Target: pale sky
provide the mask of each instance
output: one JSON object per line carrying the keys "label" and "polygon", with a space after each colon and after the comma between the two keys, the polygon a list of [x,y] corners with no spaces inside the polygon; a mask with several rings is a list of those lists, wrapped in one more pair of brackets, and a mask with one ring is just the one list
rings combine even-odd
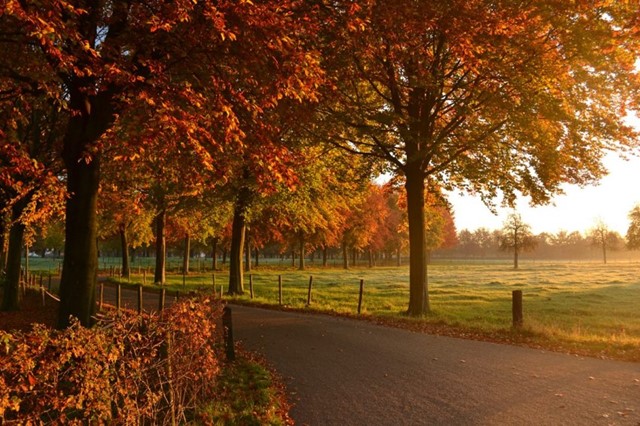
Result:
{"label": "pale sky", "polygon": [[[604,160],[605,167],[609,170],[609,174],[600,181],[599,185],[582,188],[568,185],[564,186],[565,195],[557,196],[551,205],[536,207],[530,207],[526,199],[518,200],[517,209],[524,221],[530,225],[534,234],[545,232],[555,233],[560,230],[583,232],[594,226],[597,219],[601,219],[612,229],[625,236],[628,226],[628,214],[635,204],[640,204],[640,158],[633,157],[626,162],[616,154],[609,154]],[[491,229],[501,228],[511,209],[499,208],[497,217],[477,197],[463,196],[453,193],[448,197],[453,206],[457,231],[464,229],[474,230],[480,227]]]}
{"label": "pale sky", "polygon": [[[629,225],[628,214],[635,205],[640,203],[640,158],[632,156],[627,160],[621,158],[618,154],[610,153],[602,161],[609,173],[596,185],[582,188],[570,185],[563,185],[564,194],[556,197],[548,206],[531,207],[527,198],[519,199],[516,208],[525,222],[530,225],[534,234],[544,232],[555,233],[561,230],[584,232],[593,227],[597,220],[601,220],[611,229],[625,235]],[[456,226],[459,231],[463,229],[474,230],[478,228],[498,229],[502,227],[506,217],[514,210],[506,208],[498,208],[497,216],[491,213],[478,197],[466,196],[451,192],[449,199],[453,206]],[[640,130],[640,115],[630,113],[626,118],[628,123]]]}

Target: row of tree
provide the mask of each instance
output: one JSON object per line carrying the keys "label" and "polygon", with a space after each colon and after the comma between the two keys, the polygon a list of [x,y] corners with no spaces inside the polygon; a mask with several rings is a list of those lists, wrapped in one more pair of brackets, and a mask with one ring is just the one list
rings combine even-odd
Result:
{"label": "row of tree", "polygon": [[[163,271],[166,221],[197,203],[207,217],[228,209],[232,212],[229,293],[242,292],[242,256],[246,229],[264,198],[275,194],[301,203],[288,211],[290,227],[308,239],[323,223],[317,214],[303,207],[320,201],[325,191],[309,190],[300,175],[318,158],[329,164],[316,179],[330,187],[334,178],[358,184],[360,177],[388,170],[404,185],[410,250],[410,315],[421,315],[429,310],[426,268],[428,251],[426,202],[429,188],[465,188],[491,199],[500,191],[512,203],[517,192],[531,196],[534,202],[547,202],[563,182],[586,184],[603,175],[601,160],[604,150],[628,150],[634,146],[637,134],[623,122],[627,109],[637,106],[640,82],[634,67],[640,42],[637,8],[630,1],[576,2],[464,0],[437,2],[353,0],[323,1],[165,1],[7,0],[0,16],[0,200],[9,217],[7,283],[16,283],[20,257],[15,255],[28,228],[65,209],[65,253],[61,289],[60,327],[73,315],[88,326],[94,313],[97,264],[98,212],[111,207],[126,231],[131,218],[146,211],[155,230],[157,271]],[[14,300],[14,284],[5,286],[5,297]],[[207,223],[185,213],[186,224]]]}
{"label": "row of tree", "polygon": [[[265,196],[253,206],[245,234],[245,271],[251,268],[250,257],[255,256],[258,263],[260,254],[276,257],[290,256],[294,265],[301,269],[305,269],[305,259],[317,253],[324,267],[338,252],[345,269],[365,255],[372,265],[380,259],[400,261],[408,252],[408,227],[404,194],[391,183],[382,186],[365,182],[357,189],[352,186],[355,180],[350,178],[343,184],[328,188],[326,179],[318,182],[308,181],[305,173],[298,174],[305,189],[291,192],[282,190],[269,196]],[[218,269],[217,260],[221,254],[225,263],[232,245],[232,229],[233,213],[229,203],[219,202],[215,214],[201,203],[191,203],[167,217],[163,235],[153,231],[153,214],[140,210],[131,215],[107,205],[98,212],[101,233],[98,244],[101,253],[122,257],[122,275],[130,276],[130,250],[137,251],[139,256],[158,257],[158,239],[164,235],[165,245],[176,255],[183,256],[183,269],[188,275],[190,258],[195,254],[212,254],[212,269]],[[455,245],[456,233],[451,212],[445,200],[432,195],[427,201],[425,208],[428,215],[427,246],[430,250]],[[37,228],[26,227],[25,250],[44,256],[61,257],[64,247],[64,223],[57,221],[51,221]],[[156,282],[163,285],[164,274],[160,270],[156,275]],[[310,200],[308,191],[317,190],[317,194]],[[7,253],[6,246],[0,245],[0,253]],[[0,270],[5,268],[0,255]]]}
{"label": "row of tree", "polygon": [[630,224],[625,237],[612,230],[601,220],[597,220],[593,227],[582,233],[578,231],[569,232],[562,230],[554,234],[545,232],[535,235],[531,231],[530,226],[524,222],[519,214],[515,213],[509,215],[502,229],[492,230],[481,228],[471,231],[464,229],[457,234],[457,244],[452,247],[442,249],[437,252],[437,257],[484,259],[499,258],[504,257],[510,253],[514,260],[514,267],[517,268],[519,256],[526,253],[527,257],[537,259],[578,260],[591,259],[599,257],[606,264],[611,252],[618,253],[624,250],[635,250],[640,249],[640,206],[635,206],[629,214]]}

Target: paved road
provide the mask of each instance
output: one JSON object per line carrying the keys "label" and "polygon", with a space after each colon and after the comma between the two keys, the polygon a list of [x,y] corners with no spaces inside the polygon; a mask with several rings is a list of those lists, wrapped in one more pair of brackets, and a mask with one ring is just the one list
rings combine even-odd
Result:
{"label": "paved road", "polygon": [[373,325],[369,323],[320,315],[287,313],[233,305],[234,335],[248,348],[262,352],[286,380],[295,404],[291,417],[299,424],[320,425],[473,425],[592,425],[640,425],[640,364],[598,360],[511,346],[427,335]]}

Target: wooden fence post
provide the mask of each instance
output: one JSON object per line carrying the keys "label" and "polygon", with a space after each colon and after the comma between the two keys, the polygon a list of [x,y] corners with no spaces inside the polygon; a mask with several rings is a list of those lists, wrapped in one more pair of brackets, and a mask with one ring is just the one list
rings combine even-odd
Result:
{"label": "wooden fence post", "polygon": [[143,272],[143,285],[146,285],[146,269],[144,269]]}
{"label": "wooden fence post", "polygon": [[522,327],[523,323],[523,309],[522,290],[512,290],[512,307],[513,327],[518,328]]}
{"label": "wooden fence post", "polygon": [[233,337],[232,316],[231,308],[229,306],[225,306],[223,310],[223,314],[222,318],[223,324],[224,337],[227,361],[232,362],[235,358],[234,341]]}
{"label": "wooden fence post", "polygon": [[357,312],[359,316],[361,314],[361,310],[363,295],[364,279],[360,279],[359,295],[358,305]]}
{"label": "wooden fence post", "polygon": [[280,274],[278,277],[278,295],[279,305],[282,305],[282,277]]}
{"label": "wooden fence post", "polygon": [[138,314],[140,314],[142,313],[143,301],[143,287],[142,285],[138,285],[138,291],[137,306]]}
{"label": "wooden fence post", "polygon": [[42,301],[42,305],[43,307],[46,306],[46,296],[44,287],[41,284],[40,289],[40,290]]}
{"label": "wooden fence post", "polygon": [[249,285],[250,295],[250,299],[252,299],[254,298],[254,294],[252,274],[250,274],[249,277]]}
{"label": "wooden fence post", "polygon": [[159,304],[158,308],[161,313],[164,310],[166,293],[165,287],[160,290],[159,299]]}
{"label": "wooden fence post", "polygon": [[308,287],[307,304],[307,306],[310,306],[311,302],[311,296],[312,288],[313,276],[310,276]]}

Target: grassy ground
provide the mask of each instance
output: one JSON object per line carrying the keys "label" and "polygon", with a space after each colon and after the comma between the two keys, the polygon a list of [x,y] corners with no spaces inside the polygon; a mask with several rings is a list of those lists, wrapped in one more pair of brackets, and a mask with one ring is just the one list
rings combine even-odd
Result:
{"label": "grassy ground", "polygon": [[293,424],[288,415],[289,405],[284,397],[285,393],[282,385],[264,365],[262,361],[254,359],[250,354],[244,353],[233,364],[226,365],[218,381],[218,399],[200,408],[195,424],[220,425],[240,425],[245,426],[258,425],[280,425]]}
{"label": "grassy ground", "polygon": [[[525,262],[515,271],[507,261],[489,262],[439,262],[429,266],[429,290],[432,313],[423,319],[413,320],[403,316],[409,296],[407,267],[382,267],[345,270],[314,268],[299,272],[286,265],[262,266],[251,273],[255,299],[249,299],[249,275],[245,276],[245,295],[232,298],[238,302],[278,305],[278,276],[283,278],[283,305],[289,308],[351,315],[357,312],[359,281],[364,279],[363,317],[412,328],[431,326],[449,328],[474,337],[521,342],[549,348],[640,361],[640,262],[612,262],[606,265],[594,262]],[[168,274],[168,288],[180,290],[204,288],[211,292],[213,278],[211,272],[184,276],[177,274]],[[525,328],[517,332],[511,329],[511,290],[523,290]],[[217,293],[228,278],[227,272],[217,272],[215,276]],[[309,276],[313,276],[312,303],[306,307]],[[142,276],[134,273],[130,282],[142,283]],[[148,275],[147,284],[152,281]]]}

